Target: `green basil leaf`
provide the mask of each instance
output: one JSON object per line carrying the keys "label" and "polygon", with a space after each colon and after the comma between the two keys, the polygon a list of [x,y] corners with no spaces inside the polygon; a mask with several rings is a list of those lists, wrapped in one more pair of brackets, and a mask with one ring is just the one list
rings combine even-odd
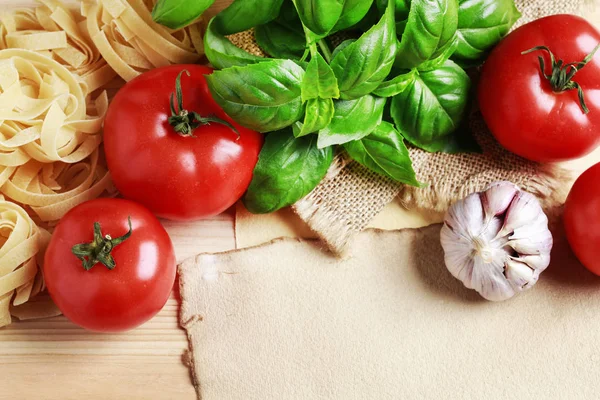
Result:
{"label": "green basil leaf", "polygon": [[328,34],[334,27],[342,14],[345,0],[294,0],[298,13],[303,24],[311,31],[317,35],[322,36]]}
{"label": "green basil leaf", "polygon": [[255,36],[257,43],[266,53],[275,58],[299,60],[303,57],[305,50],[307,46],[305,33],[303,27],[293,3],[291,0],[286,0],[281,7],[280,15],[274,20],[266,24],[255,27]]}
{"label": "green basil leaf", "polygon": [[452,43],[446,47],[442,54],[435,58],[424,62],[417,67],[419,71],[426,71],[436,69],[443,65],[453,55],[457,48],[458,44],[458,37],[454,36]]}
{"label": "green basil leaf", "polygon": [[284,0],[235,0],[231,5],[223,10],[214,18],[215,22],[215,29],[222,34],[228,35],[244,31],[256,26],[268,23],[276,18],[279,14],[282,4]]}
{"label": "green basil leaf", "polygon": [[411,86],[393,98],[391,108],[391,114],[397,128],[409,142],[418,147],[431,152],[442,151],[459,125],[464,115],[469,96],[470,80],[465,71],[449,59],[444,65],[437,69],[429,71],[419,72]]}
{"label": "green basil leaf", "polygon": [[458,23],[458,0],[412,0],[408,19],[405,30],[397,34],[402,34],[396,60],[396,68],[411,69],[416,67],[428,60],[435,59],[444,53],[448,47],[453,45]]}
{"label": "green basil leaf", "polygon": [[[397,34],[401,35],[405,28],[409,14],[411,0],[394,0],[395,8],[395,18],[397,30]],[[376,3],[379,11],[382,15],[387,8],[388,0],[377,0]]]}
{"label": "green basil leaf", "polygon": [[367,95],[360,98],[352,100],[339,100],[334,102],[335,111],[330,125],[318,132],[318,147],[322,148],[333,145],[346,143],[354,140],[358,140],[370,134],[382,121],[384,108],[386,103],[386,99]]}
{"label": "green basil leaf", "polygon": [[204,38],[205,53],[210,63],[217,69],[223,69],[234,66],[244,66],[261,62],[268,61],[268,59],[250,54],[234,45],[224,36],[218,33],[214,27],[214,18],[208,25]]}
{"label": "green basil leaf", "polygon": [[372,93],[375,95],[381,97],[392,97],[402,92],[412,85],[415,79],[417,74],[416,70],[411,70],[410,72],[399,75],[387,81],[381,83],[377,89]]}
{"label": "green basil leaf", "polygon": [[313,99],[322,98],[320,99],[340,98],[340,93],[336,77],[333,71],[329,65],[321,55],[320,53],[316,53],[308,64],[301,87],[302,92],[301,96],[303,102]]}
{"label": "green basil leaf", "polygon": [[254,170],[253,178],[243,201],[249,211],[256,214],[269,213],[293,204],[311,192],[321,181],[325,176],[333,160],[333,147],[321,149],[317,148],[317,137],[313,135],[295,138],[290,129],[286,129],[281,131],[268,134],[260,154],[258,162]]}
{"label": "green basil leaf", "polygon": [[421,186],[416,177],[408,150],[404,143],[402,135],[395,129],[393,125],[387,122],[382,122],[371,134],[360,140],[350,142],[343,145],[345,150],[351,158],[367,168],[381,175],[386,176],[396,181],[415,186]]}
{"label": "green basil leaf", "polygon": [[304,76],[304,69],[291,60],[273,60],[242,67],[233,67],[218,71],[206,76],[209,88],[216,102],[223,108],[225,112],[241,125],[262,132],[275,131],[291,125],[302,117],[304,110],[301,98],[301,83]]}
{"label": "green basil leaf", "polygon": [[366,16],[370,9],[372,4],[373,4],[373,0],[345,0],[343,8],[341,15],[339,19],[334,27],[331,32],[336,32],[352,27],[357,24]]}
{"label": "green basil leaf", "polygon": [[304,123],[296,122],[293,127],[293,132],[295,137],[301,137],[318,131],[327,127],[332,120],[334,113],[334,101],[330,98],[326,99],[316,98],[307,101]]}
{"label": "green basil leaf", "polygon": [[332,59],[336,59],[334,58],[343,50],[350,45],[356,41],[356,39],[347,39],[340,43],[334,50],[332,54]]}
{"label": "green basil leaf", "polygon": [[397,49],[397,42],[394,21],[394,11],[391,5],[379,22],[357,40],[340,51],[332,61],[330,65],[337,77],[342,99],[356,99],[372,92],[389,74],[393,66]]}
{"label": "green basil leaf", "polygon": [[459,0],[458,21],[458,46],[453,59],[458,62],[468,64],[481,64],[489,52],[508,32],[521,15],[515,5],[513,0]]}
{"label": "green basil leaf", "polygon": [[298,60],[302,58],[306,48],[306,38],[303,32],[292,28],[276,21],[255,27],[255,36],[257,43],[266,53],[275,58]]}
{"label": "green basil leaf", "polygon": [[153,21],[173,29],[180,29],[192,23],[204,13],[214,2],[214,0],[195,0],[191,1],[173,0],[159,0],[154,6],[151,14]]}

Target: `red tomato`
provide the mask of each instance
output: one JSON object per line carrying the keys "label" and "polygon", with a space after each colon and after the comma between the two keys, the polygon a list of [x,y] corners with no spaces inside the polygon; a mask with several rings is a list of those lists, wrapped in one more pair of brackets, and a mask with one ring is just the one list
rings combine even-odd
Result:
{"label": "red tomato", "polygon": [[[212,68],[198,65],[174,65],[149,71],[129,82],[119,91],[111,103],[104,124],[104,144],[108,166],[117,189],[127,198],[143,204],[158,216],[175,220],[193,220],[219,214],[231,206],[243,195],[250,183],[263,141],[262,135],[234,123],[216,103],[210,94],[204,75],[212,73]],[[184,73],[181,77],[183,105],[188,112],[196,112],[202,116],[215,116],[235,126],[240,136],[228,126],[215,122],[195,128],[190,136],[183,136],[175,132],[168,120],[171,115],[169,99],[175,91],[177,76],[184,70],[189,72],[189,76]]]}
{"label": "red tomato", "polygon": [[582,62],[600,42],[600,34],[587,20],[571,15],[556,15],[537,20],[521,27],[510,34],[493,50],[483,67],[479,88],[479,101],[482,114],[492,133],[505,148],[514,153],[534,161],[545,162],[559,161],[581,157],[596,148],[600,143],[600,52],[586,65],[575,74],[571,81],[577,82],[583,90],[589,113],[585,114],[579,101],[577,89],[555,92],[548,79],[542,75],[538,57],[542,57],[545,63],[545,74],[552,74],[551,60],[548,52],[542,50],[523,55],[521,53],[538,46],[547,46],[557,59],[569,63]]}
{"label": "red tomato", "polygon": [[575,254],[582,264],[595,274],[600,276],[600,258],[598,250],[600,246],[600,162],[589,169],[580,176],[575,183],[566,201],[563,218],[568,241]]}
{"label": "red tomato", "polygon": [[[172,290],[176,273],[176,261],[173,246],[167,233],[153,214],[141,205],[124,199],[97,199],[82,204],[74,208],[63,217],[54,232],[46,253],[43,271],[46,284],[51,297],[66,317],[76,324],[94,331],[116,332],[134,328],[153,317],[165,304]],[[115,244],[110,254],[114,262],[114,268],[110,269],[101,263],[90,262],[86,271],[84,264],[73,252],[82,252],[82,246],[74,246],[94,241],[94,223],[99,222],[102,236],[97,237],[98,241],[108,242],[107,234],[113,241],[129,232],[128,216],[131,218],[131,235],[119,244]],[[83,252],[90,251],[83,246]]]}

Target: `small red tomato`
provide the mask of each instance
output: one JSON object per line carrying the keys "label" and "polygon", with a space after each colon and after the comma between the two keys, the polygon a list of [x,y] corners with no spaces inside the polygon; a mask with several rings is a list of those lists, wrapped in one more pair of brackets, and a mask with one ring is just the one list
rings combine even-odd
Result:
{"label": "small red tomato", "polygon": [[53,300],[66,317],[76,324],[93,331],[116,332],[134,328],[153,317],[164,306],[170,295],[176,275],[176,261],[173,246],[167,233],[153,214],[141,205],[124,199],[97,199],[82,204],[69,211],[56,227],[46,253],[43,271],[45,282]]}
{"label": "small red tomato", "polygon": [[573,251],[582,264],[594,274],[600,275],[600,184],[600,162],[586,171],[578,178],[570,192],[565,205],[563,220],[568,241]]}
{"label": "small red tomato", "polygon": [[[481,112],[489,128],[501,145],[510,151],[533,161],[544,162],[560,161],[582,157],[597,147],[600,143],[600,51],[593,56],[595,49],[600,43],[600,33],[587,21],[574,15],[554,15],[534,21],[517,29],[500,42],[490,55],[482,69],[478,95]],[[540,56],[544,67],[540,66]],[[581,98],[577,86],[581,88]]]}
{"label": "small red tomato", "polygon": [[[104,145],[108,166],[115,185],[123,196],[144,205],[159,217],[175,220],[194,220],[219,214],[234,204],[248,188],[263,142],[263,135],[235,124],[215,102],[208,88],[205,76],[213,71],[210,67],[195,65],[173,65],[148,71],[126,84],[113,99],[106,115],[104,126]],[[180,77],[181,97],[175,92],[179,75]]]}

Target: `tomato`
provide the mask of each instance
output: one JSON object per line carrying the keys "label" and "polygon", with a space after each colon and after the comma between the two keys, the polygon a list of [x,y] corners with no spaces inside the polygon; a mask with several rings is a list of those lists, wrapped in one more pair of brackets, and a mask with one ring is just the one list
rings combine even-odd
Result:
{"label": "tomato", "polygon": [[595,274],[600,276],[600,184],[600,162],[586,171],[578,178],[570,192],[565,205],[563,219],[568,241],[575,254],[582,264]]}
{"label": "tomato", "polygon": [[[119,91],[109,106],[104,125],[104,146],[109,170],[117,188],[124,197],[143,204],[158,216],[174,220],[194,220],[218,214],[230,207],[243,195],[250,183],[263,141],[262,135],[234,123],[216,103],[210,94],[204,75],[212,72],[211,68],[198,65],[175,65],[150,70],[129,82]],[[181,80],[183,108],[178,107],[178,98],[174,98],[176,117],[184,109],[188,112],[172,125],[176,125],[184,118],[193,119],[194,111],[201,116],[225,120],[225,123],[213,122],[197,127],[190,132],[177,133],[168,120],[171,115],[170,98],[175,91],[177,77],[181,73]],[[234,126],[237,132],[226,124]]]}
{"label": "tomato", "polygon": [[[589,112],[586,114],[580,102],[577,88],[563,91],[556,90],[542,73],[538,57],[544,60],[546,74],[552,74],[551,59],[547,51],[539,50],[526,54],[521,53],[538,46],[547,46],[557,59],[569,63],[579,63],[592,53],[600,41],[600,34],[587,20],[571,15],[554,15],[534,21],[519,28],[503,39],[492,52],[483,67],[478,90],[480,109],[488,126],[501,145],[510,151],[533,161],[550,162],[578,158],[590,152],[600,144],[600,56],[598,52],[586,66],[578,65],[578,71],[571,80],[581,86]],[[567,72],[575,71],[569,67]],[[557,68],[556,74],[561,75]]]}
{"label": "tomato", "polygon": [[[134,328],[153,317],[164,306],[172,290],[176,273],[176,261],[173,246],[167,233],[153,214],[141,205],[124,199],[97,199],[82,204],[69,211],[58,223],[46,252],[43,273],[48,290],[53,300],[66,317],[76,324],[94,331],[116,332]],[[87,244],[94,242],[95,222],[99,223],[101,235],[96,235],[96,254],[107,242],[112,241],[114,246],[108,255],[99,254],[96,259],[105,261],[106,265],[82,256],[94,251]],[[122,236],[130,232],[129,217],[131,221],[131,234],[123,240]],[[114,260],[114,268],[109,270],[110,262]],[[89,261],[81,261],[75,253]]]}

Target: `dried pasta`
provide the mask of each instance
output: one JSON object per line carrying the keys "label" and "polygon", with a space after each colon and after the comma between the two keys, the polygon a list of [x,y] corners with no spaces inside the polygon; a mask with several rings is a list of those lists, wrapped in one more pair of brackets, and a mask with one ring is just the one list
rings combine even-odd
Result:
{"label": "dried pasta", "polygon": [[140,0],[99,0],[95,2],[82,2],[82,14],[86,15],[88,32],[92,40],[106,61],[125,81],[129,81],[145,71],[153,68],[171,64],[192,63],[198,61],[203,53],[202,42],[198,22],[178,31],[173,31],[152,21],[150,11],[154,3]]}
{"label": "dried pasta", "polygon": [[11,315],[21,319],[58,315],[59,311],[48,298],[38,297],[35,301],[26,302],[45,288],[40,270],[44,250],[53,226],[68,210],[80,203],[101,196],[113,195],[115,191],[102,155],[102,123],[111,97],[127,81],[150,69],[177,63],[191,63],[199,61],[204,53],[200,21],[180,30],[173,31],[153,22],[150,12],[156,0],[82,0],[77,8],[69,7],[59,0],[39,0],[40,6],[0,12],[0,327],[10,323]]}
{"label": "dried pasta", "polygon": [[105,91],[91,104],[87,103],[82,84],[66,68],[50,58],[27,50],[8,49],[0,51],[0,122],[0,161],[0,192],[12,200],[29,207],[42,221],[50,223],[59,219],[74,205],[98,196],[110,187],[110,179],[106,169],[98,165],[99,149],[102,139],[100,134],[102,121],[108,106],[108,99]]}
{"label": "dried pasta", "polygon": [[11,12],[4,12],[0,14],[0,49],[14,48],[35,51],[51,58],[64,66],[86,84],[86,94],[91,92],[109,83],[117,74],[104,60],[88,34],[85,19],[81,14],[70,9],[60,2],[49,0],[39,0],[42,4],[34,9],[18,9]]}
{"label": "dried pasta", "polygon": [[[41,315],[38,310],[24,309],[24,303],[44,289],[44,285],[41,272],[38,268],[36,258],[41,254],[49,239],[49,233],[38,228],[23,208],[11,202],[0,200],[0,328],[11,323],[11,311],[24,317],[36,317]],[[58,309],[50,303],[44,302],[42,316],[59,315]]]}

